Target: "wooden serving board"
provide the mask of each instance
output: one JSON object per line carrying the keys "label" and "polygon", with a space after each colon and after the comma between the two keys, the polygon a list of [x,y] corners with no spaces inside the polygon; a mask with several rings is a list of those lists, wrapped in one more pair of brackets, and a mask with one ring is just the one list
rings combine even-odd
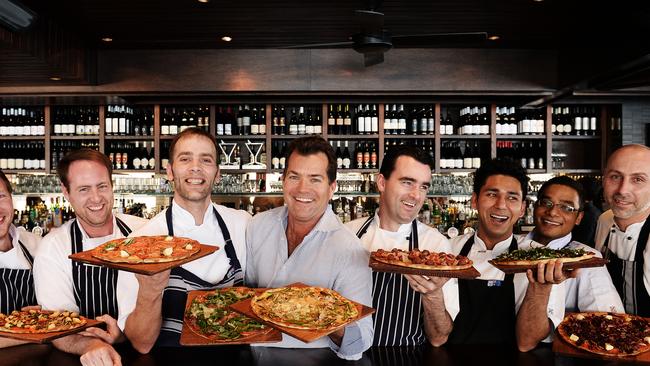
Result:
{"label": "wooden serving board", "polygon": [[[576,262],[568,262],[563,264],[563,270],[569,270],[581,268],[600,267],[606,265],[609,261],[602,258],[598,258],[594,257],[594,258]],[[488,262],[500,270],[506,273],[506,274],[526,272],[529,269],[536,269],[538,264],[528,265],[503,265],[495,263],[493,260],[489,260]]]}
{"label": "wooden serving board", "polygon": [[[314,341],[334,332],[375,312],[375,309],[366,306],[352,301],[357,308],[359,315],[354,319],[347,323],[333,329],[325,330],[321,331],[296,329],[282,326],[261,319],[252,311],[251,304],[252,299],[247,299],[245,300],[231,305],[230,308],[238,312],[275,328],[295,338],[307,343]],[[294,283],[285,287],[308,287],[307,285],[300,283]]]}
{"label": "wooden serving board", "polygon": [[219,249],[219,247],[215,246],[200,244],[200,250],[191,256],[180,260],[160,263],[141,263],[137,264],[127,263],[117,263],[105,261],[92,256],[92,250],[77,253],[69,255],[69,258],[76,261],[88,264],[106,267],[146,275],[153,275],[195,260],[204,257],[213,253]]}
{"label": "wooden serving board", "polygon": [[562,339],[556,331],[552,346],[552,351],[557,354],[562,356],[582,358],[593,359],[608,360],[613,361],[643,363],[650,363],[650,352],[646,352],[636,356],[626,357],[612,357],[588,352],[573,346]]}
{"label": "wooden serving board", "polygon": [[90,327],[99,327],[104,328],[105,323],[94,319],[87,319],[86,324],[80,327],[73,329],[63,331],[33,334],[25,334],[4,332],[0,332],[0,337],[10,338],[24,341],[32,343],[48,343],[56,339],[64,337],[73,334],[78,333]]}
{"label": "wooden serving board", "polygon": [[377,272],[383,272],[407,274],[422,275],[437,277],[459,278],[464,279],[473,279],[479,277],[480,273],[473,267],[461,270],[433,270],[416,268],[412,268],[394,265],[386,263],[380,262],[371,257],[368,266]]}
{"label": "wooden serving board", "polygon": [[[270,327],[270,332],[266,333],[233,340],[218,340],[209,338],[196,333],[188,324],[185,318],[180,339],[180,344],[186,346],[203,346],[226,345],[248,344],[255,343],[270,343],[282,341],[282,335],[277,329]],[[190,291],[187,296],[187,300],[185,309],[188,310],[194,298],[200,295],[214,293],[214,290],[209,290],[205,291]],[[255,289],[258,294],[266,290],[267,289]]]}

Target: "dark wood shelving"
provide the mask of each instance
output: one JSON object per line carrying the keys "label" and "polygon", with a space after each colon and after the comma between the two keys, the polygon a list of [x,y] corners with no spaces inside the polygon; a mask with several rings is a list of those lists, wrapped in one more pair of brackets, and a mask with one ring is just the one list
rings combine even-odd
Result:
{"label": "dark wood shelving", "polygon": [[96,135],[84,135],[64,136],[54,135],[49,137],[52,140],[100,140],[100,136]]}
{"label": "dark wood shelving", "polygon": [[435,135],[396,135],[390,134],[392,135],[384,135],[384,139],[390,139],[394,140],[405,139],[431,139],[431,140],[435,139]]}
{"label": "dark wood shelving", "polygon": [[546,139],[546,134],[540,135],[505,135],[501,134],[503,135],[496,135],[497,140],[541,140]]}
{"label": "dark wood shelving", "polygon": [[554,141],[567,140],[600,140],[602,136],[596,135],[598,136],[586,136],[566,135],[553,135],[552,138]]}
{"label": "dark wood shelving", "polygon": [[128,136],[106,135],[108,136],[104,136],[105,140],[121,140],[142,141],[151,141],[155,139],[155,138],[156,137],[147,135],[145,136],[140,135],[140,136],[136,135]]}
{"label": "dark wood shelving", "polygon": [[0,141],[12,141],[16,140],[25,141],[43,141],[45,140],[45,136],[0,136]]}
{"label": "dark wood shelving", "polygon": [[[376,139],[380,138],[378,134],[366,134],[360,135],[356,134],[342,135],[337,134],[337,135],[331,134],[333,135],[327,135],[328,140],[329,139],[335,139],[339,140],[341,139],[346,140],[344,139],[351,140],[359,140]],[[388,136],[393,136],[391,135],[384,135],[385,139]],[[399,135],[394,135],[397,136],[401,136]],[[276,138],[276,136],[273,137]]]}
{"label": "dark wood shelving", "polygon": [[487,140],[491,139],[491,135],[439,135],[442,140],[448,139],[446,140],[464,140],[483,139],[487,139]]}

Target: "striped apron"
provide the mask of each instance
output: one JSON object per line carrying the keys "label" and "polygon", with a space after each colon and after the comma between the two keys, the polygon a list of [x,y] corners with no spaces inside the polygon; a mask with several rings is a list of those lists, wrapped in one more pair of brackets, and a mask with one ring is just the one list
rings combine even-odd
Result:
{"label": "striped apron", "polygon": [[[400,274],[373,271],[373,286],[372,290],[373,306],[377,311],[373,314],[374,328],[374,335],[373,346],[409,346],[420,345],[426,342],[423,326],[424,316],[419,292],[413,290],[404,276]],[[417,221],[412,221],[412,229],[409,238],[409,250],[418,249]],[[364,223],[356,234],[359,239],[365,234],[373,219],[372,215]]]}
{"label": "striped apron", "polygon": [[22,243],[18,241],[21,250],[30,265],[30,269],[10,269],[4,268],[0,269],[0,313],[8,314],[14,310],[20,310],[22,307],[37,304],[34,288],[32,272],[33,258]]}
{"label": "striped apron", "polygon": [[[205,281],[182,267],[176,267],[171,270],[169,282],[163,293],[162,306],[162,322],[160,334],[156,342],[156,346],[179,346],[180,335],[182,330],[185,307],[187,296],[187,292],[197,290],[210,290],[243,285],[243,273],[229,232],[223,219],[214,206],[213,210],[225,241],[224,250],[230,261],[230,267],[222,280],[215,284]],[[166,220],[168,231],[168,235],[173,236],[172,211],[171,207],[166,210]]]}
{"label": "striped apron", "polygon": [[[118,271],[110,268],[72,261],[72,267],[74,294],[76,304],[79,308],[80,315],[93,319],[101,315],[107,314],[116,319],[118,316],[118,305],[116,291]],[[83,251],[83,235],[79,227],[79,223],[76,219],[71,225],[70,232],[72,250],[72,254]],[[126,237],[131,233],[131,229],[122,221],[115,216],[117,226],[123,236]]]}

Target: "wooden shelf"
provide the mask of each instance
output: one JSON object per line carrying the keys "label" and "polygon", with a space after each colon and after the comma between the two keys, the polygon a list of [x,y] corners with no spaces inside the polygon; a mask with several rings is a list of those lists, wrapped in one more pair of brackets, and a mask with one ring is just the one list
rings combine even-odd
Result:
{"label": "wooden shelf", "polygon": [[489,135],[440,135],[441,140],[442,139],[455,140],[462,139],[460,140],[471,139],[488,139],[488,140],[492,137]]}
{"label": "wooden shelf", "polygon": [[81,135],[65,136],[53,135],[49,137],[52,140],[99,140],[101,136],[95,135]]}
{"label": "wooden shelf", "polygon": [[[359,140],[376,139],[380,138],[378,134],[364,134],[362,135],[356,134],[338,135],[332,134],[327,136],[329,140],[330,139]],[[385,135],[385,139],[388,136],[393,136],[391,135]],[[399,135],[394,135],[397,136],[401,136]],[[276,138],[276,136],[273,137]]]}
{"label": "wooden shelf", "polygon": [[11,141],[15,140],[26,141],[43,141],[45,140],[45,136],[0,136],[0,141]]}
{"label": "wooden shelf", "polygon": [[251,140],[255,139],[258,140],[262,139],[266,139],[266,135],[261,135],[257,134],[259,135],[217,135],[216,138],[217,141],[222,140]]}
{"label": "wooden shelf", "polygon": [[15,169],[5,169],[2,171],[6,174],[19,174],[38,173],[44,173],[47,171],[40,169],[19,169],[21,170]]}
{"label": "wooden shelf", "polygon": [[154,136],[144,135],[146,136],[141,136],[136,135],[126,136],[110,135],[105,136],[106,141],[107,140],[120,140],[141,141],[145,140],[149,141],[154,140]]}
{"label": "wooden shelf", "polygon": [[147,170],[141,169],[114,169],[113,172],[115,174],[119,174],[138,173],[150,173],[154,174],[157,172],[153,169],[145,169]]}
{"label": "wooden shelf", "polygon": [[402,139],[431,139],[431,140],[435,139],[435,135],[384,135],[384,139],[395,139],[397,140]]}
{"label": "wooden shelf", "polygon": [[496,135],[497,140],[542,140],[546,139],[546,135],[544,134],[542,135]]}
{"label": "wooden shelf", "polygon": [[600,140],[601,136],[600,135],[594,136],[586,136],[566,135],[553,135],[552,138],[554,141],[571,140]]}
{"label": "wooden shelf", "polygon": [[553,168],[552,173],[569,174],[601,174],[602,172],[601,170],[597,169],[554,169]]}

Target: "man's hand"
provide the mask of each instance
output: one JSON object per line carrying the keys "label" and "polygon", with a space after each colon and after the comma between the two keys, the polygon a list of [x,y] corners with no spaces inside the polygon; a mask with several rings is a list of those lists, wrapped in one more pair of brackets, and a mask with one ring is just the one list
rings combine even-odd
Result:
{"label": "man's hand", "polygon": [[81,335],[89,337],[93,337],[98,338],[107,343],[111,345],[117,343],[124,341],[125,338],[122,332],[118,326],[116,319],[110,316],[105,314],[96,318],[96,319],[105,323],[107,328],[106,331],[100,328],[94,327],[87,328],[85,331],[78,333]]}
{"label": "man's hand", "polygon": [[413,290],[418,292],[427,297],[433,296],[437,294],[441,294],[442,286],[451,278],[437,277],[431,277],[420,275],[413,275],[405,274],[404,276]]}
{"label": "man's hand", "polygon": [[535,276],[532,269],[528,269],[526,273],[530,284],[549,285],[561,283],[568,278],[575,278],[577,275],[579,270],[575,270],[568,272],[563,271],[563,264],[559,259],[545,263],[539,263],[537,266],[537,270]]}
{"label": "man's hand", "polygon": [[21,308],[21,311],[25,311],[36,310],[36,311],[41,310],[41,306],[39,305],[33,305],[29,306],[26,306]]}
{"label": "man's hand", "polygon": [[81,364],[85,366],[120,366],[122,365],[120,356],[111,345],[99,340],[98,340],[87,348],[85,353],[81,355],[80,360]]}

